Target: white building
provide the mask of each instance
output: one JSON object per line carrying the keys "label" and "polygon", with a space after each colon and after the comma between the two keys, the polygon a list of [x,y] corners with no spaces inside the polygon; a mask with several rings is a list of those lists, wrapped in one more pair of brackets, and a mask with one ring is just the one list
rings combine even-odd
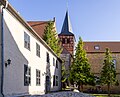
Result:
{"label": "white building", "polygon": [[24,21],[22,17],[15,10],[10,4],[5,1],[7,0],[1,0],[0,3],[0,53],[0,64],[1,62],[0,69],[0,97],[4,95],[5,96],[21,95],[38,94],[43,94],[50,91],[57,91],[61,89],[61,63],[62,61],[57,56],[50,48],[34,30],[28,25],[26,21]]}

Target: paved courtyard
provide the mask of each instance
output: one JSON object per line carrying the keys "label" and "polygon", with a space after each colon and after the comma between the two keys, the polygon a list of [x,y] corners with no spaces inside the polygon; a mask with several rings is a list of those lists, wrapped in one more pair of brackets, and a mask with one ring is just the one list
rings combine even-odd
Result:
{"label": "paved courtyard", "polygon": [[61,92],[51,93],[43,95],[38,95],[26,96],[27,97],[96,97],[88,94],[87,94],[79,92],[65,91],[66,92]]}

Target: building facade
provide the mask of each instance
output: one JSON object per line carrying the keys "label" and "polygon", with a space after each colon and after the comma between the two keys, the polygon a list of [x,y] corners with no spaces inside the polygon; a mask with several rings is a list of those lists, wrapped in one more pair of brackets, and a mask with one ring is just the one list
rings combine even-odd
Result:
{"label": "building facade", "polygon": [[[91,65],[91,71],[94,75],[94,77],[95,75],[97,79],[98,78],[100,77],[100,73],[102,69],[105,56],[105,52],[106,48],[109,48],[112,54],[111,53],[113,60],[113,61],[115,65],[117,76],[116,75],[118,82],[119,80],[119,85],[120,83],[120,42],[84,42],[84,48],[86,51],[89,62]],[[111,92],[116,93],[120,93],[120,89],[119,88],[120,86],[111,85]],[[104,86],[99,85],[101,84],[97,84],[97,86],[101,86],[103,91],[107,91],[107,86],[104,85]]]}
{"label": "building facade", "polygon": [[[73,59],[74,50],[75,42],[75,37],[73,33],[71,25],[69,15],[67,10],[66,13],[62,28],[61,33],[58,34],[58,36],[62,45],[62,49],[63,49],[61,54],[60,56],[63,61],[63,63],[65,67],[66,71],[70,72],[69,71],[70,67],[72,59]],[[48,21],[28,21],[29,25],[36,31],[38,35],[42,38],[44,34],[44,30],[47,25]],[[55,19],[55,17],[52,21],[54,22],[55,29],[56,31]]]}
{"label": "building facade", "polygon": [[0,68],[0,97],[4,96],[8,96],[38,94],[42,94],[46,93],[50,91],[56,91],[61,90],[61,66],[62,62],[60,58],[57,57],[57,56],[51,49],[36,32],[32,28],[18,13],[6,0],[1,0],[0,3],[0,33],[0,43],[2,44],[0,48],[0,55],[1,53],[0,60],[1,63]]}

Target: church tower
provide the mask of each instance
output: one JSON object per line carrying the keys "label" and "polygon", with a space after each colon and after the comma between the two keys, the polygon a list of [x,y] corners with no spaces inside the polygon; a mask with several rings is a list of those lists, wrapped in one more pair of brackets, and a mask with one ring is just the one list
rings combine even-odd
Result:
{"label": "church tower", "polygon": [[68,11],[66,11],[66,13],[64,21],[61,32],[58,36],[59,36],[61,42],[63,47],[72,55],[74,54],[74,49],[75,41],[75,37],[73,33],[72,34],[72,30],[69,16]]}

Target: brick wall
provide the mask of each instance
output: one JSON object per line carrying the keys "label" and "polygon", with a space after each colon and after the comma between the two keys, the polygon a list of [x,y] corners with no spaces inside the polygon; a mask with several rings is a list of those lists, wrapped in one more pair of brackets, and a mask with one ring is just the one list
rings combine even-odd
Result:
{"label": "brick wall", "polygon": [[[103,53],[87,53],[87,55],[89,62],[91,65],[91,72],[96,76],[100,76],[100,74],[103,64],[105,54]],[[120,53],[112,53],[113,60],[114,59],[116,59],[116,66],[117,78],[119,81],[120,84]],[[120,86],[112,86],[111,88],[112,92],[116,92],[120,93],[120,89],[118,89]],[[101,88],[105,91],[107,91],[107,88],[108,87],[104,86]]]}

